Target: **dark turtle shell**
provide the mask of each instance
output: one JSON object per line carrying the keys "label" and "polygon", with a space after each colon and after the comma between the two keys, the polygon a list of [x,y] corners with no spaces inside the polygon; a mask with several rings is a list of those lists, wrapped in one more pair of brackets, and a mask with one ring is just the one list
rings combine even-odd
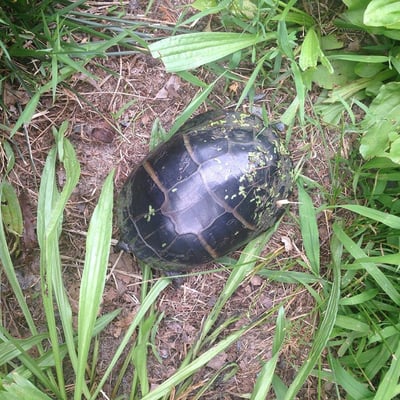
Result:
{"label": "dark turtle shell", "polygon": [[274,126],[266,127],[257,116],[220,110],[207,112],[190,120],[171,139],[157,147],[132,172],[119,194],[118,215],[121,238],[121,247],[132,252],[140,259],[156,268],[183,271],[225,255],[245,244],[272,226],[283,213],[279,200],[287,199],[292,183],[292,164],[279,142]]}

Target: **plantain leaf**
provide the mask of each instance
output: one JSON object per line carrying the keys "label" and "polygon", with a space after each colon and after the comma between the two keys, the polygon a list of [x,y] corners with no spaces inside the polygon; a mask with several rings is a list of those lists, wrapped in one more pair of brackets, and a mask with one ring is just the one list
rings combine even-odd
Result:
{"label": "plantain leaf", "polygon": [[399,137],[397,132],[400,127],[400,82],[392,82],[381,86],[378,94],[372,102],[369,108],[368,112],[361,125],[365,133],[361,141],[360,152],[365,159],[367,159],[378,156],[390,157],[394,162],[398,162],[400,158],[400,151],[397,143],[389,152],[387,151],[391,143],[395,142]]}
{"label": "plantain leaf", "polygon": [[390,29],[400,29],[400,1],[394,0],[372,0],[368,5],[364,13],[364,24],[371,26],[378,27],[383,26]]}
{"label": "plantain leaf", "polygon": [[162,59],[168,72],[177,72],[195,68],[207,63],[213,62],[238,51],[256,44],[262,41],[267,41],[276,38],[276,33],[269,33],[261,37],[257,35],[236,33],[214,32],[199,32],[169,37],[149,45],[149,49],[153,57]]}

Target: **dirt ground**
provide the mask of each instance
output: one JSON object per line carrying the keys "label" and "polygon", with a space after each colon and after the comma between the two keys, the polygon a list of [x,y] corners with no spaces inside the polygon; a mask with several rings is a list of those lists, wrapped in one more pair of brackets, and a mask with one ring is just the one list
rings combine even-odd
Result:
{"label": "dirt ground", "polygon": [[[31,163],[24,134],[14,136],[19,155],[11,177],[22,201],[25,216],[34,228],[40,176],[47,153],[53,144],[52,127],[59,127],[65,119],[69,122],[68,137],[75,149],[81,165],[81,178],[67,206],[61,241],[65,281],[72,304],[77,306],[79,282],[84,256],[85,232],[105,178],[115,167],[115,191],[116,195],[133,167],[148,153],[148,143],[153,123],[158,118],[166,131],[197,93],[197,89],[176,76],[166,73],[162,63],[143,53],[119,58],[95,59],[86,68],[99,79],[95,82],[81,75],[75,75],[69,87],[59,87],[56,104],[52,104],[51,95],[44,97],[31,123],[27,127],[33,159]],[[209,313],[229,274],[228,269],[221,272],[188,276],[180,287],[169,286],[157,303],[157,311],[165,313],[156,333],[155,343],[160,359],[150,356],[148,375],[153,386],[160,384],[175,371],[194,341],[204,319]],[[274,283],[256,276],[244,283],[222,311],[221,322],[234,315],[240,317],[231,330],[249,322],[282,300],[286,302],[285,313],[291,322],[290,333],[278,369],[282,379],[289,385],[297,369],[306,358],[315,325],[314,299],[307,292],[293,285]],[[218,379],[203,398],[212,399],[239,399],[251,392],[262,364],[270,358],[275,315],[270,322],[250,331],[225,353],[201,370],[196,376],[197,383],[206,380],[225,364],[234,362],[237,366],[237,373],[228,380]],[[110,272],[103,301],[103,313],[122,308],[122,312],[101,336],[100,359],[97,374],[101,376],[140,305],[141,270],[132,256],[112,249],[110,259]],[[323,145],[316,132],[296,129],[292,133],[290,148],[295,166],[304,158],[303,173],[326,187],[330,185],[328,169],[329,159],[335,154],[338,144],[335,138]],[[304,260],[301,238],[296,221],[297,205],[292,203],[278,231],[267,246],[266,253],[279,252],[280,256],[272,261],[270,268],[279,269],[289,258],[293,269],[303,270],[297,261]],[[38,289],[38,250],[33,238],[33,243],[27,244],[18,262],[20,279],[37,321],[43,320]],[[290,102],[293,95],[289,90],[279,93],[276,88],[265,87],[263,101],[271,120],[278,120],[280,114]],[[7,328],[16,336],[23,337],[25,332],[13,298],[6,290],[2,305]],[[235,107],[241,87],[225,87],[220,83],[210,97],[212,104],[225,108]],[[181,8],[168,2],[155,2],[150,18],[174,24],[178,19]],[[330,232],[328,216],[320,215],[320,224],[322,255],[325,261],[328,257],[327,246]],[[316,385],[311,379],[298,396],[302,399],[315,399]],[[24,94],[20,86],[6,86],[11,103],[16,101],[12,96],[19,93],[23,98]],[[143,10],[137,2],[130,2],[136,7],[133,12],[138,19]],[[9,123],[14,123],[20,113],[15,107],[14,114],[8,115]],[[199,72],[203,80],[210,81],[214,78],[205,70]],[[130,384],[128,380],[122,384],[120,394],[127,393]],[[315,192],[314,200],[317,207],[323,199]],[[116,224],[112,238],[119,239]],[[240,73],[247,77],[250,71],[245,68]],[[63,184],[63,174],[59,172],[59,185]],[[199,112],[212,108],[203,104]],[[113,382],[109,382],[105,390],[113,388]],[[290,199],[296,203],[296,191]],[[115,75],[110,75],[106,69],[114,71]]]}

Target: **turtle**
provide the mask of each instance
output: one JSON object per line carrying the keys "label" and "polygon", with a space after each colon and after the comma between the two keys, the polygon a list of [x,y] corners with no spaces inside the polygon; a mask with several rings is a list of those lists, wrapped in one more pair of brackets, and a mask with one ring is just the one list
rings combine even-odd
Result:
{"label": "turtle", "polygon": [[138,165],[134,167],[120,191],[117,202],[117,212],[120,235],[119,247],[133,254],[140,260],[157,269],[176,272],[185,272],[235,251],[274,225],[284,212],[283,204],[290,194],[293,181],[293,167],[288,153],[278,138],[284,124],[279,123],[267,125],[256,115],[222,109],[209,111],[194,117],[187,122],[168,140],[157,147]]}

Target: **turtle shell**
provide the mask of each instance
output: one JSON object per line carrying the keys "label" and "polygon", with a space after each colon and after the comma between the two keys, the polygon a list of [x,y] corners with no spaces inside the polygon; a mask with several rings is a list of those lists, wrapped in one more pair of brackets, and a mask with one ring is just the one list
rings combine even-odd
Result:
{"label": "turtle shell", "polygon": [[117,204],[121,247],[133,253],[140,259],[156,268],[175,271],[183,271],[225,255],[239,248],[273,225],[282,214],[283,209],[279,201],[287,198],[292,184],[292,164],[286,152],[281,146],[276,131],[276,126],[265,126],[259,118],[253,115],[219,110],[202,114],[189,121],[170,139],[156,148],[132,172],[121,190]]}

